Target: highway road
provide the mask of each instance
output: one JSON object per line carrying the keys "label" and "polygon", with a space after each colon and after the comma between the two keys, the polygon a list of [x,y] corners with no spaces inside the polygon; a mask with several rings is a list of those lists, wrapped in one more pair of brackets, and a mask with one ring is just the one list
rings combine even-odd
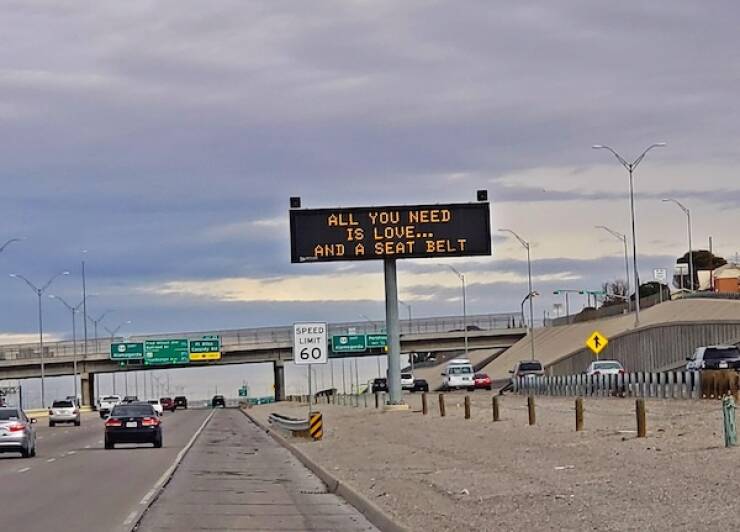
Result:
{"label": "highway road", "polygon": [[85,414],[80,427],[63,425],[52,428],[46,426],[46,419],[40,418],[37,427],[37,454],[35,458],[24,459],[14,454],[0,454],[0,522],[25,532],[62,532],[130,530],[133,522],[152,496],[152,489],[210,414],[209,410],[181,410],[164,414],[163,421],[164,448],[121,446],[109,451],[103,448],[103,421],[95,414]]}

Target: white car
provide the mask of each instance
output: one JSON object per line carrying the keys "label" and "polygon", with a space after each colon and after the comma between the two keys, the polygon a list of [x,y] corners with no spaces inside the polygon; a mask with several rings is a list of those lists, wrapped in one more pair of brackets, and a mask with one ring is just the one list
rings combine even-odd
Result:
{"label": "white car", "polygon": [[402,390],[412,390],[414,387],[414,377],[412,373],[401,373],[401,386]]}
{"label": "white car", "polygon": [[73,401],[69,400],[61,400],[57,401],[54,401],[48,412],[49,416],[48,421],[50,427],[54,427],[58,423],[72,423],[76,426],[80,426],[81,422],[80,412],[79,409]]}
{"label": "white car", "polygon": [[115,406],[121,403],[122,399],[120,395],[108,395],[100,398],[98,408],[101,419],[107,417]]}
{"label": "white car", "polygon": [[470,361],[466,359],[454,359],[449,361],[445,369],[441,374],[443,378],[442,383],[442,389],[448,390],[465,388],[469,390],[474,390],[474,369]]}
{"label": "white car", "polygon": [[149,400],[148,402],[154,409],[158,416],[162,416],[164,410],[162,405],[159,399],[155,399],[153,400]]}
{"label": "white car", "polygon": [[624,374],[625,371],[621,363],[615,360],[599,360],[591,362],[586,371],[586,374],[590,376],[595,375],[615,375]]}

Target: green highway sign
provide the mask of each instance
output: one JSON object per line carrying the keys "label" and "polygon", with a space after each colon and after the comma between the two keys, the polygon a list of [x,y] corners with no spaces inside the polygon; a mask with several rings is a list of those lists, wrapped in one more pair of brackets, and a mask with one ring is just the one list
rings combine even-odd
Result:
{"label": "green highway sign", "polygon": [[110,360],[119,360],[140,359],[144,358],[144,343],[140,342],[127,342],[123,343],[111,343],[110,348]]}
{"label": "green highway sign", "polygon": [[387,346],[388,341],[387,334],[366,334],[366,342],[367,348],[383,348]]}
{"label": "green highway sign", "polygon": [[248,395],[248,388],[247,386],[243,386],[239,389],[238,393],[239,397],[247,397]]}
{"label": "green highway sign", "polygon": [[144,359],[145,365],[188,364],[190,360],[189,355],[189,343],[187,339],[164,339],[160,340],[147,340],[144,344]]}
{"label": "green highway sign", "polygon": [[221,358],[220,345],[220,337],[216,336],[204,337],[202,340],[191,340],[189,347],[189,359],[192,361],[201,361],[218,360]]}
{"label": "green highway sign", "polygon": [[341,335],[339,336],[332,336],[332,351],[336,353],[345,352],[361,352],[366,350],[367,346],[366,335]]}

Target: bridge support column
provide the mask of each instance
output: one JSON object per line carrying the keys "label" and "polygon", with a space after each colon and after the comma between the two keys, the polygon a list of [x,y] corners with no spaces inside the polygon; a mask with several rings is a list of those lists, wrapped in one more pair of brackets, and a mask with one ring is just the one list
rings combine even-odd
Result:
{"label": "bridge support column", "polygon": [[285,401],[285,374],[284,365],[283,361],[279,360],[273,363],[274,383],[275,401]]}
{"label": "bridge support column", "polygon": [[95,406],[95,379],[93,373],[81,373],[80,378],[82,402],[82,406]]}

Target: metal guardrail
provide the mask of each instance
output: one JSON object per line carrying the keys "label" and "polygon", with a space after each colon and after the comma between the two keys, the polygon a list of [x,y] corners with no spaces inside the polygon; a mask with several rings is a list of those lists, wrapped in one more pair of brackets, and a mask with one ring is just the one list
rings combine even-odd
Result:
{"label": "metal guardrail", "polygon": [[[220,336],[222,348],[231,349],[262,344],[281,343],[290,344],[293,340],[293,325],[287,326],[208,331],[142,335],[126,337],[125,341],[144,341],[150,339],[184,338],[197,339],[207,336]],[[448,316],[447,317],[421,318],[400,321],[402,334],[436,333],[463,330],[463,316]],[[520,315],[516,313],[469,315],[465,321],[468,327],[476,327],[481,330],[489,330],[515,328],[519,326]],[[358,334],[375,333],[383,331],[385,327],[385,321],[342,322],[329,324],[329,335],[347,334],[351,328]],[[39,343],[25,343],[23,344],[9,344],[0,346],[0,360],[18,360],[40,358]],[[44,357],[50,359],[55,357],[72,359],[76,345],[71,341],[60,341],[44,343]],[[122,337],[115,338],[96,338],[88,339],[88,355],[108,355],[111,340],[124,341]],[[76,344],[79,361],[84,359],[84,343],[78,340]]]}
{"label": "metal guardrail", "polygon": [[272,413],[268,418],[268,422],[272,425],[274,425],[283,430],[294,432],[299,432],[308,431],[310,427],[310,424],[308,419],[301,420],[280,415],[281,414]]}

